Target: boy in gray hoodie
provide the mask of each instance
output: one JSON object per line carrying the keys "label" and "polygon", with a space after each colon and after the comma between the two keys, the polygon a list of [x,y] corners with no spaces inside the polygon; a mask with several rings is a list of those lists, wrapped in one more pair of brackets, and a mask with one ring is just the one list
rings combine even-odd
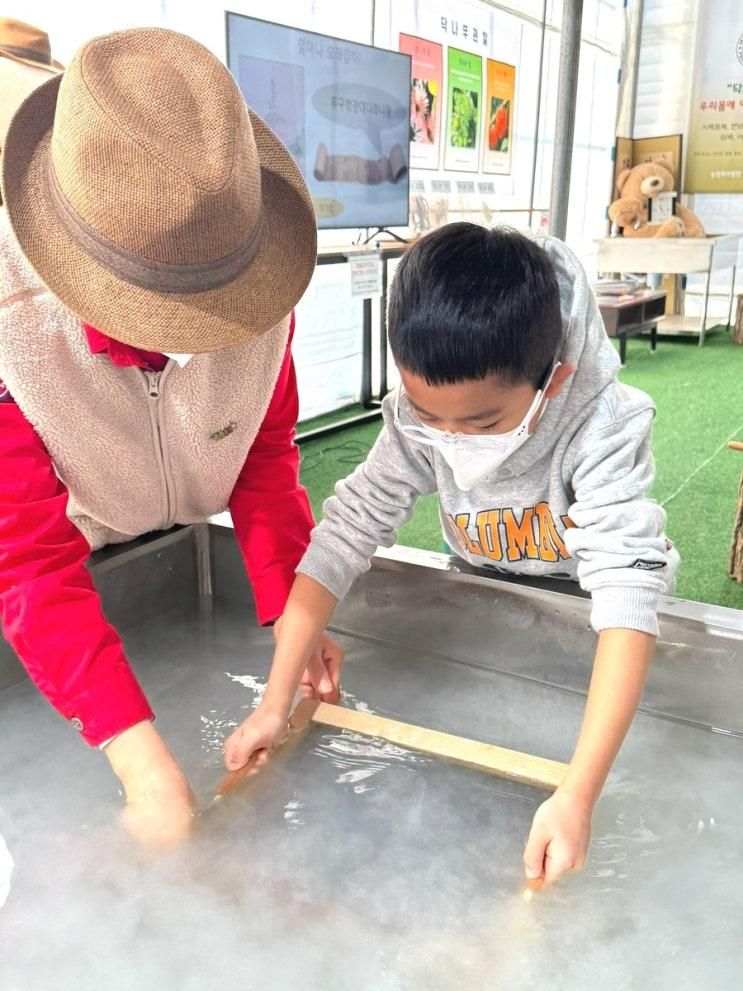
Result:
{"label": "boy in gray hoodie", "polygon": [[[639,702],[658,632],[656,613],[659,596],[670,590],[678,558],[664,534],[664,511],[646,496],[654,474],[649,435],[655,408],[647,395],[617,382],[618,357],[607,336],[581,264],[564,244],[550,237],[528,238],[514,231],[459,223],[445,227],[420,240],[403,258],[392,286],[389,317],[390,343],[403,383],[384,403],[384,429],[365,463],[338,485],[313,536],[277,632],[277,649],[262,706],[225,742],[226,767],[237,769],[258,749],[263,762],[283,734],[296,689],[333,610],[379,547],[392,545],[420,495],[438,492],[443,533],[450,546],[469,563],[510,574],[570,577],[590,592],[598,645],[582,729],[565,780],[537,812],[523,858],[527,876],[552,881],[565,871],[582,867],[589,843],[592,811]],[[325,701],[337,700],[337,665],[314,678]]]}

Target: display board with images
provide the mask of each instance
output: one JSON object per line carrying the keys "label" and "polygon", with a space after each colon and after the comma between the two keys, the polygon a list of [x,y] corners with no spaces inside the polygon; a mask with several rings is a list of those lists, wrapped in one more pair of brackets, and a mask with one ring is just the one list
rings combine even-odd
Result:
{"label": "display board with images", "polygon": [[446,107],[446,136],[444,168],[453,171],[482,172],[488,174],[507,175],[511,172],[515,114],[516,66],[452,48],[446,48],[446,84],[444,80],[444,46],[412,35],[400,34],[400,50],[411,55],[410,108],[410,167],[435,170],[441,168],[442,106]]}
{"label": "display board with images", "polygon": [[[529,196],[522,182],[516,192],[517,104],[523,29],[517,18],[494,11],[485,4],[458,0],[433,0],[424,7],[410,1],[392,5],[389,27],[392,43],[412,56],[410,89],[411,183],[411,226],[416,234],[446,222],[452,215],[477,217],[486,223],[492,222],[494,210]],[[531,144],[525,151],[533,155]]]}
{"label": "display board with images", "polygon": [[617,137],[614,154],[614,185],[612,196],[617,195],[617,177],[626,169],[648,162],[659,162],[666,166],[679,184],[681,171],[683,139],[681,134],[674,134],[636,139]]}
{"label": "display board with images", "polygon": [[226,18],[228,64],[247,103],[263,118],[291,152],[307,182],[315,208],[319,228],[342,228],[404,226],[408,219],[409,167],[409,102],[411,58],[406,54],[368,46],[228,12]]}

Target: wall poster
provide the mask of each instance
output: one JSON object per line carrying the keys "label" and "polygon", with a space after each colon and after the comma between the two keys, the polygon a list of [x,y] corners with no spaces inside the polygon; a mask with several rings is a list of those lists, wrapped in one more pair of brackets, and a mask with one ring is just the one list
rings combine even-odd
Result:
{"label": "wall poster", "polygon": [[512,160],[516,78],[516,67],[505,63],[488,59],[486,79],[487,83],[484,121],[485,129],[483,151],[482,172],[491,174],[510,175]]}
{"label": "wall poster", "polygon": [[448,90],[447,97],[447,133],[444,169],[455,171],[477,172],[479,167],[479,155],[481,131],[483,94],[482,77],[482,57],[456,48],[449,48],[447,63]]}
{"label": "wall poster", "polygon": [[443,91],[443,50],[441,45],[408,34],[399,34],[399,51],[411,56],[410,123],[410,164],[412,168],[431,169],[437,170],[439,166],[441,142],[441,127]]}

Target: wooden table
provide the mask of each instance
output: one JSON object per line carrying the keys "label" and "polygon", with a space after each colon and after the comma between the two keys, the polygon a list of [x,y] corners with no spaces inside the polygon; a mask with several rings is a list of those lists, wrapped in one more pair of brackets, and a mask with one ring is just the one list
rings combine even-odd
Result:
{"label": "wooden table", "polygon": [[740,234],[691,238],[634,238],[616,237],[597,240],[598,250],[597,266],[600,272],[641,273],[657,273],[683,275],[701,273],[705,275],[705,285],[702,295],[702,318],[688,317],[681,313],[670,314],[663,328],[663,333],[680,336],[698,336],[700,345],[704,343],[706,331],[722,322],[707,315],[712,273],[724,270],[730,270],[728,318],[727,323],[731,323]]}
{"label": "wooden table", "polygon": [[625,364],[627,339],[649,330],[651,335],[651,350],[655,351],[657,342],[657,326],[659,321],[665,319],[666,291],[645,290],[631,295],[609,298],[601,298],[597,300],[608,336],[619,339],[621,364]]}

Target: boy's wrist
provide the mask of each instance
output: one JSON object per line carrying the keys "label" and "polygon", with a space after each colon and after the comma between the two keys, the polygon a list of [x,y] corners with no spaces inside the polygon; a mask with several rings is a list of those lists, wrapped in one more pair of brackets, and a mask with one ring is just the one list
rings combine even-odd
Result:
{"label": "boy's wrist", "polygon": [[268,715],[288,720],[291,713],[295,693],[288,695],[284,692],[276,691],[272,693],[269,685],[256,711]]}
{"label": "boy's wrist", "polygon": [[573,805],[580,807],[584,811],[590,813],[593,809],[600,796],[605,778],[597,778],[595,774],[588,774],[570,766],[567,773],[558,789],[559,794]]}

